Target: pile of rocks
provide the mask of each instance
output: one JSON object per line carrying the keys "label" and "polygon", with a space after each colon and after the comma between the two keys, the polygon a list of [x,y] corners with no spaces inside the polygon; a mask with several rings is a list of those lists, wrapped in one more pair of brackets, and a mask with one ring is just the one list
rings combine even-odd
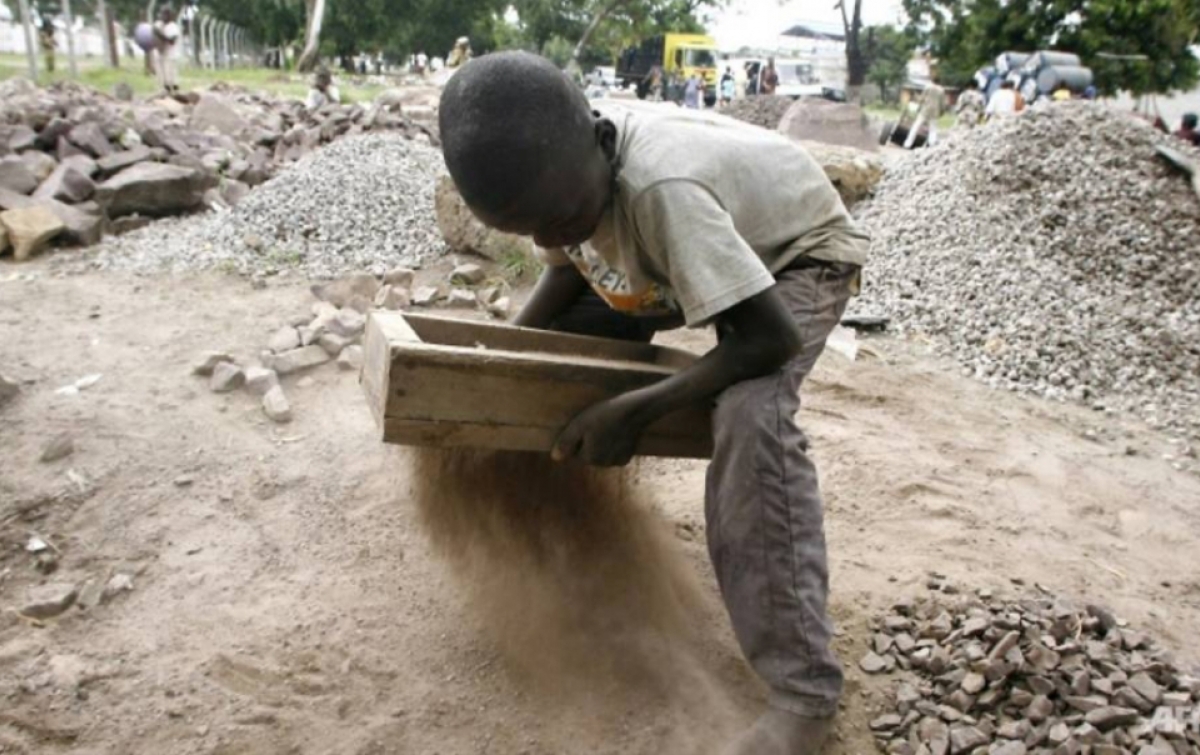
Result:
{"label": "pile of rocks", "polygon": [[380,275],[396,267],[414,267],[445,252],[446,246],[437,227],[434,208],[434,190],[445,169],[439,149],[398,135],[380,134],[346,137],[299,160],[244,199],[230,211],[194,217],[136,232],[105,243],[87,263],[91,267],[149,272],[161,270],[223,269],[253,277],[297,270],[312,278],[330,278],[362,270]]}
{"label": "pile of rocks", "polygon": [[904,672],[889,694],[885,710],[869,722],[881,749],[896,755],[1128,755],[1200,755],[1200,672],[1186,673],[1146,635],[1133,630],[1098,605],[1080,609],[1046,595],[1022,600],[1000,600],[984,589],[974,596],[934,594],[928,599],[897,602],[891,613],[873,622],[872,650],[858,663],[869,674]]}
{"label": "pile of rocks", "polygon": [[241,360],[225,351],[211,351],[202,355],[192,369],[194,375],[207,379],[210,390],[216,393],[228,393],[242,389],[261,399],[262,411],[272,421],[286,423],[293,419],[292,407],[280,381],[281,377],[298,376],[320,365],[335,362],[340,370],[359,371],[363,363],[361,341],[370,312],[377,309],[404,310],[414,307],[464,307],[480,309],[498,320],[508,317],[510,303],[502,284],[492,283],[481,265],[468,263],[456,266],[447,278],[447,286],[414,286],[415,273],[411,269],[397,268],[380,277],[369,273],[358,273],[333,281],[314,285],[311,290],[317,299],[308,313],[294,317],[272,334],[266,348],[255,359]]}
{"label": "pile of rocks", "polygon": [[22,78],[0,83],[0,244],[0,254],[11,246],[17,259],[25,259],[54,240],[81,245],[95,244],[105,232],[121,233],[145,224],[152,218],[235,204],[285,164],[298,160],[317,147],[345,135],[373,131],[395,132],[430,143],[437,141],[433,131],[402,116],[396,98],[365,108],[358,105],[331,105],[309,113],[301,103],[221,86],[199,94],[137,102],[118,100],[73,83],[60,83],[41,90]]}
{"label": "pile of rocks", "polygon": [[791,108],[795,101],[790,97],[785,96],[761,95],[736,98],[733,102],[718,112],[723,114],[771,130],[776,130],[787,111]]}
{"label": "pile of rocks", "polygon": [[1136,120],[1097,104],[1064,103],[952,136],[936,148],[916,152],[890,167],[873,200],[860,207],[859,216],[874,236],[865,295],[857,307],[891,316],[899,330],[931,337],[941,353],[957,359],[968,373],[992,385],[1056,399],[1073,399],[1100,410],[1129,412],[1187,438],[1200,438],[1200,259],[1195,255],[1200,232],[1200,202],[1187,183],[1156,158],[1155,145],[1166,144],[1200,158],[1200,153]]}

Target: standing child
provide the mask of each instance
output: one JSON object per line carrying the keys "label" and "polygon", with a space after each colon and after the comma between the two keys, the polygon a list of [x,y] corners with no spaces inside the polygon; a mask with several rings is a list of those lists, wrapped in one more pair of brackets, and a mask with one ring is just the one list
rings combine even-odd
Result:
{"label": "standing child", "polygon": [[842,670],[831,648],[831,624],[827,613],[828,571],[821,496],[807,438],[795,423],[800,389],[856,287],[868,244],[821,168],[801,147],[781,135],[718,116],[630,102],[591,105],[551,63],[528,53],[506,52],[484,56],[458,74],[444,89],[439,116],[446,165],[465,202],[484,223],[500,230],[532,236],[550,263],[514,324],[643,341],[668,326],[715,327],[719,343],[695,364],[660,382],[604,401],[582,412],[560,432],[552,456],[599,465],[623,465],[632,458],[640,432],[658,419],[697,402],[713,402],[714,451],[704,492],[709,553],[739,644],[752,667],[770,687],[769,711],[724,751],[729,755],[814,755],[829,735],[843,685]]}
{"label": "standing child", "polygon": [[178,92],[175,50],[180,34],[180,29],[174,18],[174,14],[170,7],[163,7],[154,26],[156,62],[159,82],[165,92],[173,94]]}

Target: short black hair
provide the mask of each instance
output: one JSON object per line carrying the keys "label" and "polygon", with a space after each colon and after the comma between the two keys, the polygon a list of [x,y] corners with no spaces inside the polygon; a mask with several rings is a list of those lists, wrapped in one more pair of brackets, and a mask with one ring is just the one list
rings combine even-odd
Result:
{"label": "short black hair", "polygon": [[1195,129],[1200,121],[1196,113],[1187,113],[1182,116],[1182,127],[1186,129]]}
{"label": "short black hair", "polygon": [[570,150],[585,146],[583,139],[594,134],[594,121],[588,101],[579,88],[545,58],[525,52],[498,52],[472,60],[455,73],[443,90],[439,110],[439,126],[445,162],[455,183],[468,206],[500,212],[529,187],[555,159],[569,158]]}

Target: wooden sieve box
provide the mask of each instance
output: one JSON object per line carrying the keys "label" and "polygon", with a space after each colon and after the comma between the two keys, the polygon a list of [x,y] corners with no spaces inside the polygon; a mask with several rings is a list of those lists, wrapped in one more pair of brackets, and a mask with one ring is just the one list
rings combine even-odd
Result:
{"label": "wooden sieve box", "polygon": [[[360,380],[385,442],[405,445],[485,448],[549,452],[560,430],[578,413],[597,402],[661,380],[698,359],[685,351],[650,345],[433,316],[379,311],[371,313],[364,338],[364,364]],[[638,455],[708,459],[712,453],[711,407],[707,402],[664,417],[641,434]]]}

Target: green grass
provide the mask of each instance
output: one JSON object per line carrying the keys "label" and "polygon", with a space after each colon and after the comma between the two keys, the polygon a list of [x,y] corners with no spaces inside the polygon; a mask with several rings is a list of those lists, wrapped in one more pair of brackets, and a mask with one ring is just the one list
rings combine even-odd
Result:
{"label": "green grass", "polygon": [[[179,71],[181,87],[185,90],[206,88],[218,82],[233,84],[253,90],[263,90],[282,97],[303,99],[309,88],[310,76],[266,68],[241,68],[213,70],[181,65]],[[116,84],[123,82],[129,85],[138,96],[149,96],[159,91],[155,76],[145,74],[143,60],[122,59],[120,68],[114,69],[104,65],[97,57],[79,59],[79,82],[111,95]],[[352,79],[334,76],[344,102],[366,102],[374,99],[385,87],[376,85],[355,85]],[[27,75],[27,63],[24,55],[0,54],[0,80]],[[39,84],[43,85],[70,78],[65,54],[60,51],[56,61],[55,74],[46,74],[43,61],[39,56]]]}
{"label": "green grass", "polygon": [[[878,117],[883,120],[892,121],[898,121],[902,113],[901,107],[892,105],[875,104],[869,105],[864,108],[867,112]],[[954,126],[956,119],[955,115],[951,113],[944,113],[938,120],[938,125],[940,129],[945,130]]]}

